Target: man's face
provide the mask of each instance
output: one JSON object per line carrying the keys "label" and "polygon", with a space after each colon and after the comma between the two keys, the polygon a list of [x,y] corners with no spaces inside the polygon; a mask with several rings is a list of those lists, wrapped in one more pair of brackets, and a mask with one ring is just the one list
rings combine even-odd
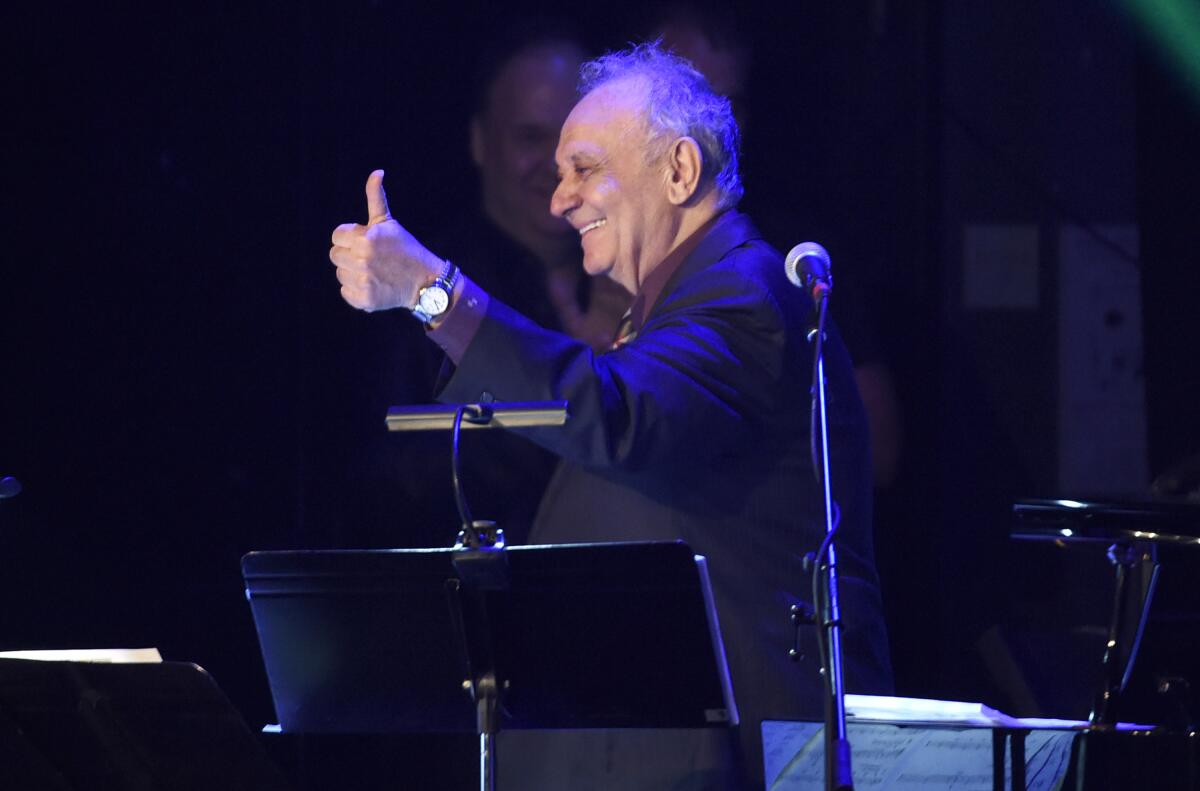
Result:
{"label": "man's face", "polygon": [[576,99],[575,86],[582,53],[567,44],[550,44],[520,53],[503,68],[492,84],[487,110],[472,122],[472,155],[480,171],[485,197],[494,220],[505,226],[520,225],[524,232],[546,235],[563,235],[571,230],[559,219],[551,215],[547,207],[556,185],[554,151],[560,129]]}
{"label": "man's face", "polygon": [[648,163],[647,148],[649,136],[641,107],[642,93],[630,80],[607,84],[585,96],[571,112],[564,124],[556,154],[560,180],[550,207],[555,216],[565,217],[581,236],[584,268],[589,275],[606,274],[635,294],[645,275],[669,253],[676,229],[666,191],[667,176],[663,166]]}

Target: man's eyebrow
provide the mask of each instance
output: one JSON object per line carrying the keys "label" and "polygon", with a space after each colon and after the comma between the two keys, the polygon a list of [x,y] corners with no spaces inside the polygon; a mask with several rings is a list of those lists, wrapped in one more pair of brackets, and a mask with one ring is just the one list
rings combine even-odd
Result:
{"label": "man's eyebrow", "polygon": [[[599,157],[596,153],[586,150],[576,150],[564,156],[565,164],[569,166],[577,166],[581,164],[591,164],[598,161]],[[561,163],[557,168],[558,173],[561,178],[564,167]]]}

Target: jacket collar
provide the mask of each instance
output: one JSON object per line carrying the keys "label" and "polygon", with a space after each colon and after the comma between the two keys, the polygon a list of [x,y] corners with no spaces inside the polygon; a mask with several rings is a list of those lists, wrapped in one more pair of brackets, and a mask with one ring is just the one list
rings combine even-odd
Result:
{"label": "jacket collar", "polygon": [[682,280],[722,259],[731,251],[751,241],[762,238],[748,218],[732,208],[716,216],[680,245],[676,252],[682,252],[681,260],[673,260],[675,253],[670,256],[648,277],[631,308],[631,316],[635,330],[640,329],[649,318],[656,313],[662,304],[664,297],[672,292]]}

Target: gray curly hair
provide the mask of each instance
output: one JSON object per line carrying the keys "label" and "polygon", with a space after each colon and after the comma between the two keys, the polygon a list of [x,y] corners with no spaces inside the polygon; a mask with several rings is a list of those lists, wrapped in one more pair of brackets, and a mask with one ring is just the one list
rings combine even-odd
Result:
{"label": "gray curly hair", "polygon": [[698,143],[703,159],[701,178],[712,182],[717,191],[719,209],[731,208],[738,203],[744,192],[738,168],[740,134],[728,99],[714,92],[705,78],[686,60],[662,49],[659,40],[603,55],[582,65],[579,93],[584,96],[609,83],[629,79],[643,81],[647,89],[646,114],[651,136],[650,157],[652,161],[665,154],[667,146],[679,136],[689,136]]}

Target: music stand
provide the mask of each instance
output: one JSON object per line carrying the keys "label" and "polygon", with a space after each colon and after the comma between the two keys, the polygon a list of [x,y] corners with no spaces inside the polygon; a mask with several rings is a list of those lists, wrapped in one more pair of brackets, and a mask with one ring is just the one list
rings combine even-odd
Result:
{"label": "music stand", "polygon": [[1089,725],[1100,728],[1113,728],[1118,721],[1117,703],[1128,682],[1136,658],[1160,569],[1155,548],[1160,545],[1200,546],[1200,507],[1181,503],[1140,502],[1134,503],[1106,503],[1065,499],[1051,500],[1036,499],[1019,501],[1013,507],[1015,525],[1009,535],[1017,539],[1049,541],[1074,546],[1105,546],[1115,574],[1115,588],[1108,638],[1103,658],[1103,677],[1089,716]]}
{"label": "music stand", "polygon": [[[473,585],[454,561],[464,553],[451,549],[254,552],[243,557],[243,572],[281,729],[293,733],[389,733],[409,731],[477,731],[480,735],[482,784],[494,767],[494,730],[509,729],[721,727],[736,724],[737,717],[705,567],[686,544],[669,542],[515,547],[504,551],[506,570],[502,586]],[[471,712],[489,690],[495,691],[493,724]]]}
{"label": "music stand", "polygon": [[4,774],[0,786],[34,791],[109,790],[168,788],[177,791],[288,791],[290,786],[226,697],[204,670],[190,663],[100,663],[0,658],[0,757]]}

